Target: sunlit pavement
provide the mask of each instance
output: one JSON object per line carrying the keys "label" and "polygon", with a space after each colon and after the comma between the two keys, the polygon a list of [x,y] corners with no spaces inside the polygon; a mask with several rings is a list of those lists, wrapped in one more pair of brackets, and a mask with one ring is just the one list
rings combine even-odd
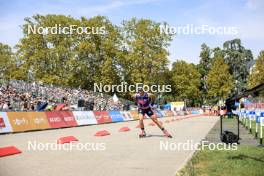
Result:
{"label": "sunlit pavement", "polygon": [[[14,145],[23,152],[20,154],[0,158],[0,175],[7,176],[56,176],[60,175],[69,176],[75,175],[80,176],[88,175],[93,176],[128,176],[132,175],[145,176],[167,176],[174,175],[192,155],[194,151],[193,149],[187,150],[175,150],[175,145],[179,143],[186,143],[188,140],[194,143],[201,141],[220,118],[216,117],[203,116],[205,117],[196,117],[165,123],[168,118],[160,119],[173,136],[173,138],[168,138],[164,137],[159,129],[155,126],[148,126],[151,120],[145,120],[146,131],[149,137],[143,138],[138,138],[139,130],[137,127],[138,122],[136,121],[88,126],[41,131],[12,134],[0,135],[0,147]],[[53,143],[59,138],[66,136],[74,136],[83,144],[90,144],[90,151],[84,149],[80,151],[75,149],[71,151],[59,150],[51,150],[45,151],[28,149],[28,141],[39,143]],[[100,137],[93,136],[98,130],[108,130],[111,135]],[[122,127],[129,127],[131,130],[127,132],[117,132]],[[160,144],[167,144],[168,150],[161,148]]]}

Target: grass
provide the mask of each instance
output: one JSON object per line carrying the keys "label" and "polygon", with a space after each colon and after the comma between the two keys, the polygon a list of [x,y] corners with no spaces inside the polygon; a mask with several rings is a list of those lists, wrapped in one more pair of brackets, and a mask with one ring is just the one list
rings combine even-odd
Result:
{"label": "grass", "polygon": [[[251,125],[252,135],[255,136],[256,130],[256,122],[255,121],[251,121]],[[260,131],[260,124],[258,124],[258,141],[259,143]],[[262,132],[264,138],[264,127],[262,127]],[[248,133],[249,131],[249,121],[247,127],[248,125]]]}
{"label": "grass", "polygon": [[264,147],[246,146],[238,146],[237,150],[215,150],[211,151],[208,149],[197,151],[192,158],[186,165],[182,170],[180,170],[177,176],[264,176],[263,166],[264,168]]}
{"label": "grass", "polygon": [[[252,120],[251,123],[251,133],[253,137],[255,137],[256,131],[256,122]],[[259,144],[260,140],[260,138],[259,140],[260,134],[260,123],[258,123],[258,137],[257,135],[258,139],[257,138]],[[247,118],[247,129],[248,133],[250,132],[249,127],[249,121]],[[223,120],[225,123],[233,119],[234,118],[228,119],[224,118],[226,119],[223,119]],[[264,139],[264,127],[262,127],[262,132],[263,136],[262,136]],[[242,122],[245,123],[245,121]],[[235,131],[234,131],[235,133],[237,132]],[[230,121],[229,123],[231,123]]]}

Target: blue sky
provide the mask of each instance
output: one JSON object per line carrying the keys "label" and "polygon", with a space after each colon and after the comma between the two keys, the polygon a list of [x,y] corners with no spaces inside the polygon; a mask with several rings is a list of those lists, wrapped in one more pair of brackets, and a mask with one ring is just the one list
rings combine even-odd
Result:
{"label": "blue sky", "polygon": [[169,49],[170,55],[170,61],[174,61],[177,59],[181,59],[198,64],[199,60],[200,45],[204,42],[212,48],[218,46],[222,47],[223,42],[235,38],[240,38],[245,47],[251,49],[255,58],[260,51],[264,49],[264,0],[224,0],[220,1],[208,0],[122,0],[47,0],[5,0],[0,0],[0,42],[13,46],[23,37],[21,27],[24,17],[30,17],[35,14],[61,14],[70,15],[77,18],[84,16],[88,18],[97,15],[105,15],[115,24],[120,24],[123,20],[127,20],[133,17],[151,19],[158,22],[166,21],[170,26],[184,26],[188,24],[192,24],[196,26],[206,25],[213,26],[235,27],[239,30],[237,35],[210,35],[206,34],[200,35],[176,35],[173,40]]}

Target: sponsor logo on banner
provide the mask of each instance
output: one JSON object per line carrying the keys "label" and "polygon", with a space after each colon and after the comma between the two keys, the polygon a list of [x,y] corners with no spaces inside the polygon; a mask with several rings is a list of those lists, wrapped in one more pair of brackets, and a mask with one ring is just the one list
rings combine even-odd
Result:
{"label": "sponsor logo on banner", "polygon": [[61,117],[50,117],[49,120],[50,122],[55,123],[59,123],[63,121]]}
{"label": "sponsor logo on banner", "polygon": [[57,128],[66,127],[68,126],[63,119],[63,117],[58,113],[60,112],[55,111],[51,111],[49,112],[45,112],[46,115],[49,123],[52,128]]}
{"label": "sponsor logo on banner", "polygon": [[73,126],[77,126],[77,122],[76,122],[72,112],[70,111],[59,111],[59,113],[62,117],[68,127]]}
{"label": "sponsor logo on banner", "polygon": [[185,104],[183,101],[179,101],[177,102],[171,102],[171,110],[177,111],[181,111],[184,107],[184,103]]}
{"label": "sponsor logo on banner", "polygon": [[8,115],[9,120],[14,132],[25,131],[34,130],[36,129],[36,125],[35,127],[33,120],[29,117],[27,112],[7,112],[7,117]]}
{"label": "sponsor logo on banner", "polygon": [[118,111],[109,111],[109,114],[112,120],[112,122],[119,122],[124,121],[122,114]]}
{"label": "sponsor logo on banner", "polygon": [[10,124],[7,114],[4,112],[0,112],[0,133],[5,133],[12,132],[13,130]]}
{"label": "sponsor logo on banner", "polygon": [[93,112],[91,111],[73,111],[73,114],[78,125],[96,124],[97,124],[97,121],[95,117]]}
{"label": "sponsor logo on banner", "polygon": [[137,110],[133,110],[129,111],[130,114],[133,118],[135,120],[139,119],[139,114]]}
{"label": "sponsor logo on banner", "polygon": [[23,125],[29,125],[29,121],[27,120],[23,117],[24,118],[16,118],[13,120],[14,124],[18,126]]}
{"label": "sponsor logo on banner", "polygon": [[134,120],[130,113],[127,111],[120,111],[121,115],[122,114],[124,121],[129,121]]}
{"label": "sponsor logo on banner", "polygon": [[0,115],[0,128],[2,128],[6,127],[4,121],[4,120]]}
{"label": "sponsor logo on banner", "polygon": [[43,117],[35,117],[34,119],[34,123],[36,124],[40,124],[45,122],[44,121]]}
{"label": "sponsor logo on banner", "polygon": [[93,111],[93,112],[98,123],[99,124],[105,123],[109,123],[113,121],[112,120],[110,117],[108,112],[106,111]]}
{"label": "sponsor logo on banner", "polygon": [[27,112],[27,115],[31,120],[32,118],[31,123],[32,123],[31,126],[35,129],[46,129],[51,128],[48,121],[45,113],[43,112]]}
{"label": "sponsor logo on banner", "polygon": [[52,128],[69,127],[73,126],[77,126],[77,122],[76,122],[74,117],[72,113],[73,112],[67,111],[51,111],[49,112],[45,112],[49,123]]}

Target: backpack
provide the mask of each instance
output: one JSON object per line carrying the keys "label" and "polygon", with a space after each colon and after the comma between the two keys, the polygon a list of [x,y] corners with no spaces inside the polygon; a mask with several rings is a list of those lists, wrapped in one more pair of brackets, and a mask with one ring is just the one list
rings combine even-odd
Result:
{"label": "backpack", "polygon": [[238,135],[237,135],[230,131],[227,130],[223,132],[220,136],[221,141],[227,144],[238,143],[239,138]]}

